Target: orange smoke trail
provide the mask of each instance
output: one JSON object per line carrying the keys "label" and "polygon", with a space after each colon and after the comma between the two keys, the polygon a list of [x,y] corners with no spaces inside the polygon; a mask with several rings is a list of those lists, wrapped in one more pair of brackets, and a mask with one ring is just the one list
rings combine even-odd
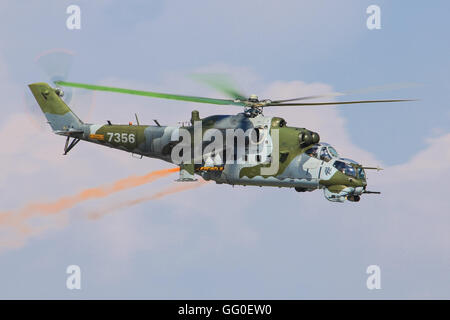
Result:
{"label": "orange smoke trail", "polygon": [[[91,199],[98,198],[103,198],[112,194],[131,188],[137,187],[154,181],[169,175],[180,170],[178,168],[170,168],[151,172],[143,176],[133,176],[122,179],[115,182],[111,185],[87,189],[82,191],[75,195],[71,196],[63,197],[55,201],[46,203],[31,203],[19,210],[15,211],[0,212],[0,227],[11,227],[24,236],[29,236],[36,233],[37,229],[30,226],[31,219],[38,217],[44,217],[56,214],[73,207],[78,204]],[[0,240],[0,245],[3,243]]]}
{"label": "orange smoke trail", "polygon": [[147,201],[159,199],[172,194],[189,190],[197,188],[204,185],[209,182],[202,180],[196,182],[178,183],[169,187],[164,190],[149,196],[142,197],[124,202],[115,205],[108,208],[89,213],[88,218],[92,220],[96,220],[108,214],[118,210],[139,204]]}

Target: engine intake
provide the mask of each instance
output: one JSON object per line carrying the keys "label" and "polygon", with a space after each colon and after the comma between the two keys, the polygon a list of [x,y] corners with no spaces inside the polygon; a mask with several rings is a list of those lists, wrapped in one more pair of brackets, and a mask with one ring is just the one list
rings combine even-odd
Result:
{"label": "engine intake", "polygon": [[299,134],[299,142],[301,147],[306,147],[310,145],[318,143],[320,140],[319,134],[315,132],[310,131],[306,131]]}

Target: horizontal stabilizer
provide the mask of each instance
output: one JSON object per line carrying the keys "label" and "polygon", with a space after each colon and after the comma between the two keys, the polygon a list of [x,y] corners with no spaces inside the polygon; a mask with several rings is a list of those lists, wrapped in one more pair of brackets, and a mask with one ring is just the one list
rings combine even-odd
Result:
{"label": "horizontal stabilizer", "polygon": [[77,130],[70,128],[72,129],[66,130],[58,130],[54,131],[54,133],[59,135],[66,136],[70,136],[78,134],[82,134],[85,132],[82,130]]}

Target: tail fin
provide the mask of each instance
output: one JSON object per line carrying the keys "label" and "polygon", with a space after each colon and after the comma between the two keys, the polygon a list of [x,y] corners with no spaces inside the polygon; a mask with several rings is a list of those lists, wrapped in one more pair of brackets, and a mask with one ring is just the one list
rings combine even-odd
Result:
{"label": "tail fin", "polygon": [[48,121],[53,131],[57,132],[81,129],[83,123],[70,109],[55,91],[55,90],[46,83],[36,83],[28,85],[29,87],[39,105]]}

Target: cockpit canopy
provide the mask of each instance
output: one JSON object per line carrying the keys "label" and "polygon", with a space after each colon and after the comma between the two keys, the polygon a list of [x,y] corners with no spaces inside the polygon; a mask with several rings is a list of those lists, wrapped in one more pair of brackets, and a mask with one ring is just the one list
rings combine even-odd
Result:
{"label": "cockpit canopy", "polygon": [[333,167],[334,167],[345,175],[363,180],[366,180],[364,169],[355,161],[350,159],[344,158],[340,158],[337,152],[331,145],[327,143],[322,142],[313,145],[305,151],[305,154],[311,157],[324,161],[328,162],[334,159]]}
{"label": "cockpit canopy", "polygon": [[336,169],[349,176],[355,177],[356,179],[356,171],[354,167],[352,165],[342,161],[338,160],[336,160],[333,165]]}
{"label": "cockpit canopy", "polygon": [[356,162],[350,159],[342,158],[338,160],[336,160],[333,164],[333,165],[336,169],[340,171],[346,175],[363,180],[365,181],[366,179],[365,173],[363,168]]}
{"label": "cockpit canopy", "polygon": [[339,154],[337,152],[332,146],[327,143],[317,143],[319,144],[315,144],[306,150],[305,152],[308,156],[312,157],[328,162],[334,158],[339,158]]}

